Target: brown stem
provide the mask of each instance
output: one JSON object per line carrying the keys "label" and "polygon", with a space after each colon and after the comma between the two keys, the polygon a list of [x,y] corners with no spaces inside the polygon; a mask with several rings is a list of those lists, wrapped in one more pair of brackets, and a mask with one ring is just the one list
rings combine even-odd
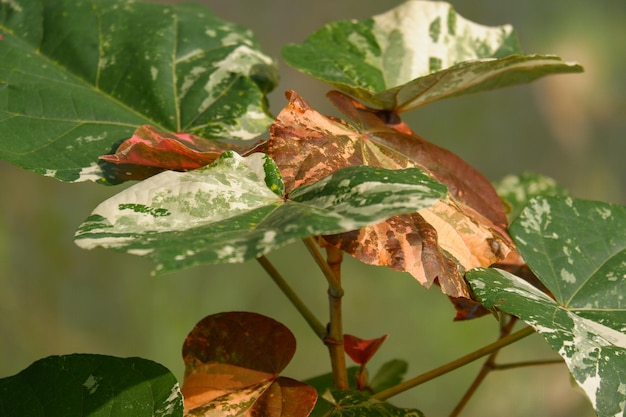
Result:
{"label": "brown stem", "polygon": [[533,327],[527,327],[518,331],[481,348],[449,363],[408,380],[389,388],[374,394],[371,398],[379,400],[385,400],[393,396],[401,393],[405,391],[470,363],[482,357],[490,354],[502,348],[534,333]]}
{"label": "brown stem", "polygon": [[328,291],[330,320],[327,331],[327,335],[324,340],[329,351],[335,387],[344,390],[349,388],[347,373],[347,368],[343,340],[342,317],[342,299],[344,292],[341,286],[341,279],[340,270],[342,255],[340,250],[336,248],[327,247],[327,259],[323,258],[316,244],[312,238],[308,238],[303,241],[324,274],[328,282],[329,286]]}
{"label": "brown stem", "polygon": [[548,365],[559,364],[564,364],[564,361],[561,357],[556,359],[538,360],[532,361],[518,362],[506,364],[498,364],[494,365],[492,369],[495,371],[498,370],[505,370],[523,367],[536,366]]}

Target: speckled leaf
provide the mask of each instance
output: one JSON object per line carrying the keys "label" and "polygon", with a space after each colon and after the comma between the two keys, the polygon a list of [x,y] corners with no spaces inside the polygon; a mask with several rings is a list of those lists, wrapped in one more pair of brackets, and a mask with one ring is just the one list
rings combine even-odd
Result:
{"label": "speckled leaf", "polygon": [[430,207],[390,218],[383,223],[324,238],[365,263],[388,266],[394,269],[411,273],[421,284],[428,288],[436,281],[440,284],[444,293],[453,297],[470,297],[463,275],[465,271],[478,266],[488,266],[504,257],[512,244],[505,230],[506,218],[501,201],[490,183],[476,170],[456,155],[431,143],[416,135],[395,115],[366,108],[338,92],[331,92],[330,97],[334,104],[353,121],[354,127],[339,119],[325,117],[314,110],[296,92],[289,92],[290,103],[279,115],[270,129],[269,153],[281,169],[287,192],[292,188],[315,181],[344,167],[364,165],[393,169],[419,167],[448,187],[449,194]]}
{"label": "speckled leaf", "polygon": [[553,299],[518,277],[500,270],[471,270],[467,276],[476,294],[488,308],[496,308],[519,317],[535,328],[565,360],[573,376],[589,397],[600,417],[623,415],[626,411],[626,304],[624,300],[626,287],[626,207],[604,203],[561,197],[541,197],[531,201],[511,227],[511,232],[523,257],[536,275],[554,295]]}
{"label": "speckled leaf", "polygon": [[508,207],[507,218],[511,221],[518,217],[521,211],[532,198],[540,196],[565,196],[569,193],[564,188],[558,185],[554,179],[539,174],[531,173],[524,173],[520,175],[509,175],[496,182],[494,186],[497,192],[503,199],[506,203]]}
{"label": "speckled leaf", "polygon": [[0,413],[4,417],[65,417],[69,416],[84,417],[108,416],[131,417],[183,417],[183,398],[177,381],[173,374],[161,365],[143,358],[121,358],[90,354],[72,354],[74,355],[53,356],[37,361],[16,375],[0,379]]}
{"label": "speckled leaf", "polygon": [[347,390],[342,391],[336,390],[329,390],[320,397],[310,417],[424,417],[423,413],[416,409],[399,408],[388,403],[372,399],[365,393],[361,391]]}
{"label": "speckled leaf", "polygon": [[577,64],[564,62],[558,57],[546,55],[522,55],[514,31],[510,25],[488,27],[471,22],[458,15],[449,3],[411,0],[387,12],[362,21],[351,20],[330,23],[299,44],[286,45],[282,54],[288,64],[307,74],[329,83],[340,90],[357,97],[374,107],[399,112],[407,111],[440,99],[527,82],[552,73],[582,72],[582,68]]}
{"label": "speckled leaf", "polygon": [[0,2],[0,101],[0,158],[27,169],[65,181],[100,180],[104,176],[97,157],[111,152],[121,141],[130,137],[138,126],[149,124],[163,131],[191,133],[209,138],[232,138],[251,139],[264,131],[272,120],[267,113],[264,94],[274,86],[276,77],[274,62],[260,51],[250,32],[219,19],[201,5],[166,5],[118,0],[53,1],[35,0],[25,1],[18,0]]}
{"label": "speckled leaf", "polygon": [[199,322],[189,334],[183,346],[183,357],[185,364],[185,375],[182,390],[185,397],[185,416],[246,416],[257,415],[267,417],[307,417],[314,406],[317,398],[315,389],[305,384],[279,375],[295,353],[296,342],[292,333],[283,325],[270,318],[258,314],[245,312],[228,312],[208,316]]}
{"label": "speckled leaf", "polygon": [[271,159],[258,152],[246,158],[227,151],[215,162],[205,168],[188,172],[163,172],[129,188],[99,205],[77,232],[76,243],[83,248],[104,247],[149,257],[158,263],[157,272],[170,271],[202,263],[243,262],[305,237],[352,230],[381,221],[393,215],[431,206],[446,194],[447,188],[417,168],[393,171],[370,167],[350,167],[311,184],[289,191],[288,198],[283,197],[283,185],[279,170]]}

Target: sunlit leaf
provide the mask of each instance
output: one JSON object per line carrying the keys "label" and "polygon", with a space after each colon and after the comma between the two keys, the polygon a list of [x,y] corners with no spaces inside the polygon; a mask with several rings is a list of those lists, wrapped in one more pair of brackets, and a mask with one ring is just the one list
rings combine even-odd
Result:
{"label": "sunlit leaf", "polygon": [[16,375],[0,379],[0,415],[7,417],[59,417],[76,416],[87,417],[106,416],[133,417],[183,417],[183,398],[174,375],[164,367],[154,362],[139,358],[121,358],[90,354],[72,354],[74,355],[53,356],[37,361]]}
{"label": "sunlit leaf", "polygon": [[463,275],[466,270],[480,266],[487,266],[503,258],[509,250],[511,244],[505,230],[506,220],[502,203],[489,182],[477,171],[457,156],[415,135],[396,115],[366,108],[338,92],[331,92],[329,96],[333,102],[355,125],[321,115],[294,92],[289,92],[290,103],[283,109],[270,129],[271,138],[267,146],[268,152],[280,167],[287,192],[296,187],[316,181],[344,167],[365,165],[394,169],[419,167],[448,187],[448,195],[427,208],[391,218],[382,223],[334,236],[325,236],[325,239],[365,263],[386,266],[411,273],[426,288],[438,281],[444,293],[453,297],[470,297]]}
{"label": "sunlit leaf", "polygon": [[308,185],[289,190],[288,197],[284,197],[285,190],[279,169],[270,158],[258,152],[246,158],[227,151],[216,161],[205,168],[188,172],[163,172],[125,190],[99,205],[76,233],[76,243],[83,248],[103,247],[149,257],[158,263],[157,272],[171,271],[202,263],[244,262],[305,237],[357,229],[397,214],[431,206],[446,194],[446,188],[419,169],[391,170],[369,167],[349,167]]}
{"label": "sunlit leaf", "polygon": [[518,277],[504,271],[480,269],[468,272],[467,276],[476,294],[488,308],[495,308],[520,317],[543,335],[553,349],[563,357],[576,381],[586,392],[600,417],[623,415],[626,410],[626,305],[624,298],[626,286],[626,207],[604,203],[559,197],[542,197],[533,199],[510,228],[520,252],[532,270],[553,295],[554,299]]}
{"label": "sunlit leaf", "polygon": [[319,399],[310,417],[416,417],[424,417],[423,413],[419,410],[402,408],[396,407],[388,403],[372,399],[366,393],[359,391],[346,390],[342,391],[336,390],[329,390]]}
{"label": "sunlit leaf", "polygon": [[508,207],[507,216],[510,222],[515,219],[530,200],[535,197],[542,196],[565,196],[569,193],[564,188],[558,185],[554,179],[541,175],[533,173],[524,173],[520,175],[509,175],[493,184],[497,192],[505,201]]}
{"label": "sunlit leaf", "polygon": [[130,137],[138,126],[149,124],[163,131],[191,133],[209,138],[231,138],[250,139],[264,132],[271,120],[267,113],[265,95],[276,83],[276,69],[272,59],[260,52],[256,41],[247,30],[221,20],[205,7],[191,4],[165,5],[120,0],[56,1],[0,1],[0,57],[0,158],[24,168],[65,181],[101,180],[104,175],[97,162],[100,155],[111,153],[120,142]]}
{"label": "sunlit leaf", "polygon": [[183,348],[183,357],[185,364],[185,375],[182,390],[185,397],[185,416],[228,416],[307,417],[316,402],[317,395],[315,389],[302,383],[279,375],[292,358],[295,351],[296,344],[294,336],[286,327],[272,319],[255,313],[239,312],[230,312],[207,316],[196,325],[186,339]]}
{"label": "sunlit leaf", "polygon": [[450,4],[443,2],[410,0],[387,12],[361,21],[352,20],[334,22],[326,25],[300,44],[287,45],[282,52],[284,60],[299,71],[329,83],[338,89],[359,98],[373,107],[400,112],[407,111],[440,99],[529,82],[546,75],[556,73],[581,72],[582,68],[577,64],[564,62],[556,56],[544,55],[523,55],[511,25],[488,27],[470,21],[457,14]]}
{"label": "sunlit leaf", "polygon": [[[187,134],[176,134],[160,131],[147,125],[138,128],[131,137],[122,143],[116,150],[114,154],[100,156],[100,160],[122,166],[117,169],[101,164],[106,178],[111,183],[129,180],[142,180],[164,170],[193,170],[209,164],[219,157],[224,151],[233,150],[240,153],[246,148],[238,145],[215,141],[210,141],[198,136]],[[147,171],[146,167],[155,168]]]}

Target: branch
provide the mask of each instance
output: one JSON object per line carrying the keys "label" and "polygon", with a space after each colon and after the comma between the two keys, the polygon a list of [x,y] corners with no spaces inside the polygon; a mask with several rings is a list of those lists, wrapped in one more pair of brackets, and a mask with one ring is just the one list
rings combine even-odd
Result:
{"label": "branch", "polygon": [[374,394],[371,398],[379,400],[384,400],[408,390],[437,377],[459,368],[517,341],[529,336],[535,332],[532,327],[526,327],[514,333],[462,357],[440,367],[403,382],[395,386]]}
{"label": "branch", "polygon": [[340,268],[342,255],[340,250],[331,246],[327,247],[328,261],[322,256],[315,242],[312,238],[308,238],[303,240],[307,248],[322,271],[329,285],[328,291],[330,315],[330,321],[327,334],[324,340],[329,352],[333,374],[334,383],[336,388],[344,390],[349,388],[347,373],[347,369],[343,339],[342,318],[342,298],[344,294],[344,290],[341,286],[341,281]]}
{"label": "branch", "polygon": [[263,255],[256,259],[290,301],[321,340],[324,340],[326,336],[326,328],[315,316],[298,296],[269,260]]}

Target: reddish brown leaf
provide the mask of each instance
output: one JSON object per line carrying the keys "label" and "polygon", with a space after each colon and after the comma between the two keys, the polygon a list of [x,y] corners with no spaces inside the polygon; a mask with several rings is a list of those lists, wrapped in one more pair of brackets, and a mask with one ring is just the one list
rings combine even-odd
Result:
{"label": "reddish brown leaf", "polygon": [[[223,151],[232,150],[243,153],[246,148],[227,143],[215,141],[184,133],[175,133],[164,132],[147,125],[138,128],[131,138],[127,139],[119,146],[114,154],[101,156],[100,159],[111,163],[124,166],[123,172],[119,172],[117,180],[144,179],[164,170],[191,170],[199,168],[213,162]],[[152,171],[145,167],[152,167]]]}
{"label": "reddish brown leaf", "polygon": [[280,167],[288,191],[303,184],[314,182],[346,166],[369,165],[392,169],[418,166],[449,187],[449,198],[426,210],[422,210],[413,215],[396,216],[385,222],[356,231],[325,237],[327,241],[366,263],[387,266],[410,273],[427,288],[437,281],[448,296],[470,298],[470,292],[463,278],[464,271],[479,266],[488,266],[503,258],[513,245],[506,231],[506,218],[502,203],[489,182],[477,171],[454,154],[427,141],[416,135],[393,113],[369,109],[339,92],[329,92],[329,97],[342,113],[354,122],[354,126],[336,118],[325,117],[310,107],[307,102],[294,92],[288,92],[289,103],[270,128],[270,139],[266,149]]}
{"label": "reddish brown leaf", "polygon": [[362,366],[366,365],[389,335],[385,335],[379,338],[366,340],[348,334],[344,334],[344,346],[346,354],[356,363]]}
{"label": "reddish brown leaf", "polygon": [[183,356],[185,364],[185,375],[181,391],[185,398],[185,412],[203,416],[205,411],[220,409],[238,409],[240,413],[232,415],[251,416],[255,415],[272,416],[307,416],[315,404],[316,394],[314,389],[302,383],[278,376],[291,359],[295,351],[295,338],[286,327],[272,319],[253,313],[231,312],[208,316],[197,324],[187,337],[183,346]]}

